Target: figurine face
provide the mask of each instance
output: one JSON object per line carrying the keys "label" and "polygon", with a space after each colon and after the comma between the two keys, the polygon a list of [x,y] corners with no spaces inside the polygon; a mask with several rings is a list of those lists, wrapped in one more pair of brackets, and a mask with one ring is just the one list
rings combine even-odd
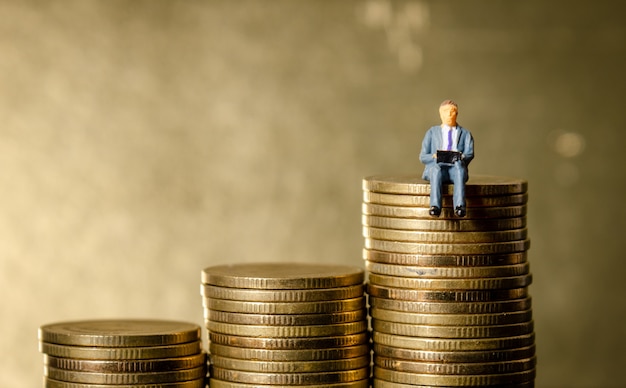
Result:
{"label": "figurine face", "polygon": [[450,126],[455,126],[456,124],[456,120],[458,112],[458,109],[453,105],[444,105],[439,108],[440,117],[442,121],[442,125],[443,124]]}

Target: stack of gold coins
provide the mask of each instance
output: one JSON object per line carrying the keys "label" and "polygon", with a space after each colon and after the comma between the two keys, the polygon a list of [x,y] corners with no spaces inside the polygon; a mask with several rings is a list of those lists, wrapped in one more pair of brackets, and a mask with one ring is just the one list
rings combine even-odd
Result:
{"label": "stack of gold coins", "polygon": [[40,351],[44,354],[44,386],[50,388],[100,388],[104,387],[151,388],[202,388],[206,386],[207,363],[206,353],[202,349],[200,326],[184,322],[153,320],[91,320],[57,323],[41,326],[39,330]]}
{"label": "stack of gold coins", "polygon": [[364,289],[364,271],[360,268],[336,265],[285,263],[260,263],[216,266],[203,269],[201,291],[209,340],[210,388],[299,386],[306,387],[368,387],[371,361]]}
{"label": "stack of gold coins", "polygon": [[474,175],[466,185],[467,215],[461,218],[454,215],[452,200],[453,185],[444,185],[442,214],[438,217],[429,216],[429,183],[414,176],[375,176],[364,179],[363,229],[365,240],[364,257],[368,271],[368,292],[372,325],[374,363],[373,384],[374,388],[395,388],[417,386],[482,386],[533,387],[536,365],[533,322],[528,287],[531,282],[527,252],[529,245],[526,226],[527,182],[516,179]]}

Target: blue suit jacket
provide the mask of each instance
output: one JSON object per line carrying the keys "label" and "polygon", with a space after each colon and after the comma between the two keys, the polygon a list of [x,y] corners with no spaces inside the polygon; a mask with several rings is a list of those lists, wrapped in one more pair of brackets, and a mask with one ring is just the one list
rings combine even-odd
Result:
{"label": "blue suit jacket", "polygon": [[[430,168],[434,167],[437,163],[433,156],[437,151],[442,149],[443,141],[441,126],[437,125],[432,127],[427,131],[422,143],[420,155],[420,160],[425,166],[422,178],[426,180],[430,180]],[[463,167],[466,181],[468,177],[467,167],[473,158],[474,156],[474,151],[473,138],[470,132],[461,126],[458,126],[457,148],[462,154],[461,166]]]}

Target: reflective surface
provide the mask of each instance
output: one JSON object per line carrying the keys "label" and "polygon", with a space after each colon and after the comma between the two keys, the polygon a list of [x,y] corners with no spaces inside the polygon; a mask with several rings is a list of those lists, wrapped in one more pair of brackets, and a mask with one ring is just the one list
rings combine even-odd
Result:
{"label": "reflective surface", "polygon": [[469,173],[517,177],[529,181],[528,222],[537,359],[537,387],[606,387],[622,385],[621,367],[625,362],[626,317],[623,236],[626,229],[624,195],[626,179],[622,150],[626,138],[622,122],[626,38],[621,1],[384,1],[235,1],[94,0],[18,1],[1,0],[0,7],[0,279],[2,303],[0,374],[7,387],[32,387],[41,384],[41,356],[37,350],[37,327],[48,322],[79,319],[144,317],[202,322],[202,307],[198,287],[202,267],[238,262],[283,261],[361,265],[361,179],[369,175],[422,173],[417,153],[425,130],[438,122],[438,103],[450,97],[459,104],[458,122],[474,134],[476,154]]}

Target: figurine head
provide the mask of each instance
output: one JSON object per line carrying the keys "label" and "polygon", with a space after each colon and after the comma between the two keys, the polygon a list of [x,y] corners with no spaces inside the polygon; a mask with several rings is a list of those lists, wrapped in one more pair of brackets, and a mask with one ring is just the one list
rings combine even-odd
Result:
{"label": "figurine head", "polygon": [[450,100],[446,100],[441,103],[439,108],[439,112],[442,123],[451,127],[457,125],[456,120],[458,113],[458,106],[454,101]]}

